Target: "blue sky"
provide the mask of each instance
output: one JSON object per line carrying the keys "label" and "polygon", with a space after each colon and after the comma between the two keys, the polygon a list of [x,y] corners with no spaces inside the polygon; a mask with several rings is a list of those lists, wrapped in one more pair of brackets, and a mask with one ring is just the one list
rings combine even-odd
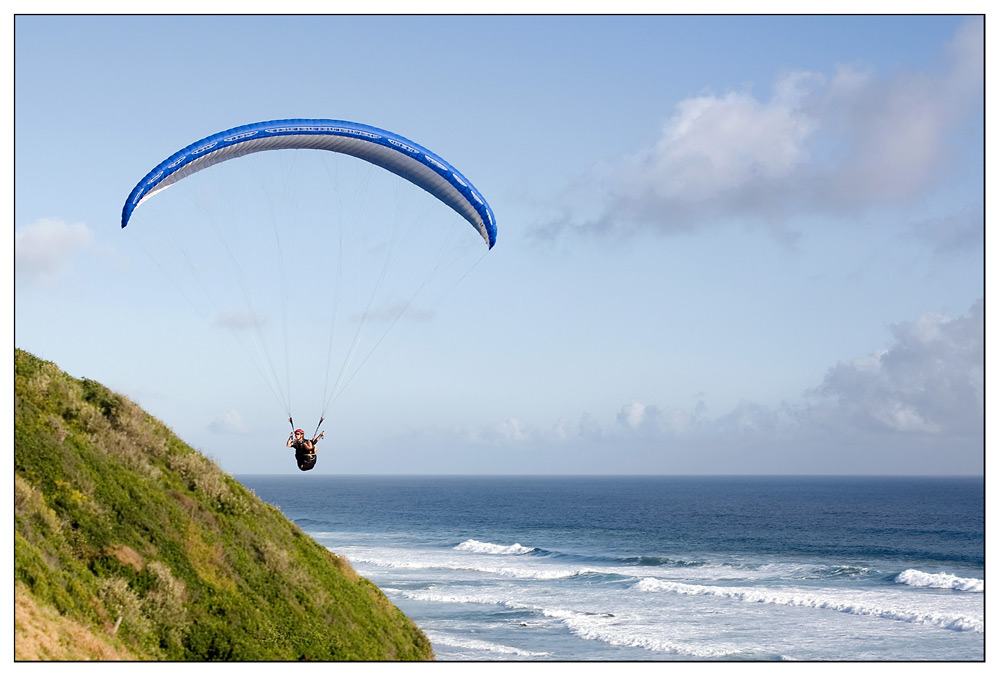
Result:
{"label": "blue sky", "polygon": [[[94,378],[135,400],[232,473],[297,472],[284,446],[288,418],[262,383],[248,376],[209,317],[199,316],[119,225],[121,207],[133,185],[153,166],[183,146],[220,130],[266,119],[309,117],[351,120],[389,129],[431,149],[457,166],[489,200],[498,221],[498,245],[475,261],[456,289],[395,338],[330,410],[317,473],[715,473],[966,474],[982,472],[984,457],[984,134],[983,19],[957,16],[217,17],[18,16],[14,23],[14,343],[80,377]],[[294,347],[297,363],[290,375],[297,424],[311,429],[323,399],[312,394],[326,357]],[[300,250],[323,262],[323,246],[302,239]],[[141,206],[171,208],[172,188]]]}

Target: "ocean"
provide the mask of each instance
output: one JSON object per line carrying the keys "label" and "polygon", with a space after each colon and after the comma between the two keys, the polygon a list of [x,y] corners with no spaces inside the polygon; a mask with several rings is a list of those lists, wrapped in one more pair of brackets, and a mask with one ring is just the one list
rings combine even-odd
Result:
{"label": "ocean", "polygon": [[346,558],[424,630],[442,661],[984,661],[984,484],[982,478],[840,477],[638,477],[340,476],[304,474],[274,476],[242,475],[235,478],[277,508],[320,543]]}

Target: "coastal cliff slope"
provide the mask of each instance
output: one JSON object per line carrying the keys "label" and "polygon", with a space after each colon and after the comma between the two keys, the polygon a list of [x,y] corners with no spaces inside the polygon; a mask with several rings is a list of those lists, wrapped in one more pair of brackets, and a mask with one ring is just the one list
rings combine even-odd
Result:
{"label": "coastal cliff slope", "polygon": [[433,650],[425,635],[370,582],[356,574],[347,561],[325,549],[283,516],[279,509],[261,500],[134,403],[93,380],[72,378],[53,364],[16,349],[14,374],[15,660],[166,660],[171,661],[432,660]]}

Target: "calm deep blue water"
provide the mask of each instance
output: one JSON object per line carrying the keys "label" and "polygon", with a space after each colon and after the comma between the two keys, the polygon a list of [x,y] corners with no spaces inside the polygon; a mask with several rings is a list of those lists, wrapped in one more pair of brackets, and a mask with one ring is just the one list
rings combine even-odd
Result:
{"label": "calm deep blue water", "polygon": [[984,487],[982,478],[680,477],[453,477],[330,476],[308,474],[236,477],[326,547],[347,558],[427,633],[439,660],[639,661],[644,660],[846,660],[963,661],[984,659]]}

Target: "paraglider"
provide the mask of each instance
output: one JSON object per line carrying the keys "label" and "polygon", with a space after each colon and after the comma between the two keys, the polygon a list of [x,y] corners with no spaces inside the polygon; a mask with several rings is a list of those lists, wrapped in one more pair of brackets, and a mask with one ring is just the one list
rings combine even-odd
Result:
{"label": "paraglider", "polygon": [[[138,208],[160,192],[208,168],[248,156],[267,152],[319,150],[359,160],[385,170],[436,199],[437,206],[445,205],[457,222],[465,221],[477,231],[490,250],[496,244],[497,230],[494,215],[487,201],[468,179],[443,158],[409,139],[376,127],[342,120],[297,118],[267,121],[235,127],[206,137],[175,152],[150,170],[133,188],[121,211],[121,226],[124,230],[132,220]],[[217,317],[216,324],[240,325],[240,330],[257,332],[250,347],[244,346],[273,395],[282,402],[291,423],[290,386],[282,393],[261,327],[265,324],[258,313],[259,290],[281,288],[282,304],[287,305],[288,276],[282,270],[278,284],[247,283],[243,271],[236,270],[234,282],[246,299],[245,308],[230,312],[219,299],[211,298]],[[350,347],[343,350],[344,362],[331,394],[325,393],[319,424],[323,423],[327,408],[359,371],[361,366],[347,370],[352,359],[364,365],[386,335],[379,336],[368,353],[358,347],[362,324],[379,322],[387,316],[386,308],[400,307],[388,321],[391,327],[404,313],[417,292],[406,289],[401,301],[388,296],[383,307],[376,306],[376,292],[384,293],[386,274],[402,246],[391,245],[384,265],[374,266],[372,292],[356,293],[353,298],[361,298],[361,308],[348,318],[361,318]],[[324,435],[318,432],[309,440],[301,430],[294,430],[285,446],[295,448],[298,468],[310,471],[316,464],[316,445]],[[273,240],[279,245],[276,260],[280,268],[290,249],[282,244],[283,231],[297,223],[279,212],[273,224]],[[336,179],[318,175],[299,188],[303,191],[332,192],[338,190]],[[326,378],[330,382],[330,362],[332,358],[339,299],[326,304],[333,311]],[[419,291],[443,266],[441,260],[428,263],[428,278],[413,278],[411,287]],[[237,240],[233,249],[238,249],[243,220],[237,218],[220,229]],[[183,248],[192,238],[174,235],[173,241],[180,243],[183,266],[201,275]],[[238,269],[243,259],[225,243],[222,260]],[[287,319],[291,312],[283,306],[280,313],[285,323],[285,341],[299,329]],[[360,260],[361,244],[358,252],[338,250],[338,261]],[[351,276],[345,275],[328,284],[336,295]],[[219,216],[205,209],[206,224],[214,226]],[[358,228],[380,228],[380,222],[373,217]],[[378,194],[377,202],[391,202],[394,198],[394,194]],[[250,277],[258,274],[262,267],[247,263]],[[192,219],[172,218],[165,226],[188,222]],[[210,294],[204,279],[199,279],[200,290]],[[150,253],[156,258],[162,248],[157,244]],[[395,228],[408,235],[413,232],[408,223],[406,228]],[[285,349],[286,370],[290,369],[287,343]],[[351,225],[351,218],[330,223]],[[366,242],[364,253],[377,249]],[[402,275],[411,273],[401,266]]]}
{"label": "paraglider", "polygon": [[295,456],[297,464],[300,470],[305,471],[311,470],[316,464],[317,453],[316,446],[326,433],[322,432],[310,440],[305,440],[303,429],[296,429],[289,436],[285,446],[295,449]]}

